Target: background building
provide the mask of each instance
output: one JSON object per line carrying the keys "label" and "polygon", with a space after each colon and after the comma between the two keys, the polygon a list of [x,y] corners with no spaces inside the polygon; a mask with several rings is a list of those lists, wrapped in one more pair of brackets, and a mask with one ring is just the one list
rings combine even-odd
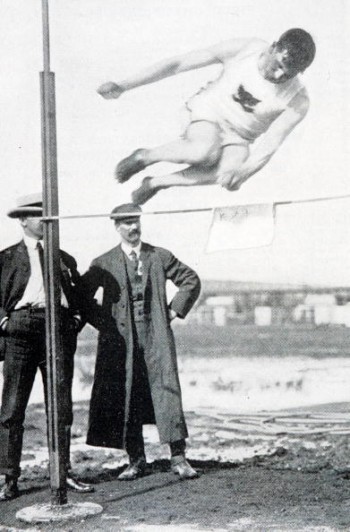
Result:
{"label": "background building", "polygon": [[298,323],[308,323],[316,325],[339,325],[350,326],[350,288],[342,287],[330,287],[298,285],[238,282],[232,281],[209,280],[203,281],[201,296],[195,310],[190,318],[198,323],[209,323],[224,326],[230,323],[253,324],[264,326]]}

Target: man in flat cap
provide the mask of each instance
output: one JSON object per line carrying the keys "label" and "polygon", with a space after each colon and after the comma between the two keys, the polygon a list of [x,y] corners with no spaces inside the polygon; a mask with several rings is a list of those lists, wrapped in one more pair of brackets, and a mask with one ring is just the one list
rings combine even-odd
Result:
{"label": "man in flat cap", "polygon": [[[43,223],[41,219],[42,213],[42,194],[32,194],[18,199],[17,207],[8,212],[9,217],[18,219],[23,231],[23,239],[18,243],[0,252],[0,359],[4,359],[3,374],[4,378],[0,416],[0,474],[5,475],[5,483],[0,492],[0,501],[11,500],[19,495],[17,483],[21,471],[20,465],[23,437],[25,412],[38,367],[42,375],[45,394],[47,385],[45,327],[45,297],[42,266],[42,253]],[[77,334],[81,326],[81,322],[75,286],[79,278],[75,259],[61,250],[60,255],[62,292],[60,313],[62,330],[62,343],[64,360],[65,392],[63,396],[66,438],[66,456],[67,472],[70,467],[69,455],[70,431],[73,419],[71,393],[73,374],[73,358],[76,348]],[[91,486],[84,484],[67,474],[67,487],[79,492],[92,492]]]}
{"label": "man in flat cap", "polygon": [[[93,261],[89,269],[82,279],[85,293],[90,302],[99,288],[103,289],[102,306],[90,306],[88,321],[99,330],[99,337],[94,382],[91,401],[87,444],[127,450],[130,465],[119,475],[119,480],[133,480],[145,474],[146,460],[142,430],[143,424],[157,424],[160,442],[169,444],[171,453],[171,470],[182,479],[196,478],[198,474],[185,459],[185,439],[188,435],[183,411],[174,339],[170,324],[173,319],[186,317],[200,293],[200,280],[195,272],[176,258],[170,251],[141,241],[140,206],[133,204],[123,204],[113,210],[111,216],[121,240],[120,244]],[[179,289],[169,305],[166,298],[166,282],[169,278]]]}

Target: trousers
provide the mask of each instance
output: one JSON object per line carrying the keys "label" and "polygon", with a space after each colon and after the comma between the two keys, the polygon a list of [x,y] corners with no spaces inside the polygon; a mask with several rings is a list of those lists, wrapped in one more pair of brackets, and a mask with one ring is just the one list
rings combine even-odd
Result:
{"label": "trousers", "polygon": [[[3,372],[4,377],[0,415],[0,473],[17,479],[21,472],[20,466],[23,438],[25,413],[38,368],[42,377],[44,392],[46,412],[47,412],[47,375],[45,325],[45,309],[28,308],[14,311],[10,314],[5,337],[5,356]],[[61,312],[61,319],[63,362],[63,393],[61,399],[66,438],[65,447],[65,463],[69,469],[70,465],[69,459],[70,431],[73,420],[72,395],[72,386],[74,362],[74,355],[76,348],[76,336],[74,321],[69,310],[64,308]]]}
{"label": "trousers", "polygon": [[[141,458],[145,458],[145,454],[143,433],[142,410],[145,404],[151,404],[151,395],[145,359],[145,350],[146,342],[144,321],[140,320],[135,322],[135,329],[134,333],[135,339],[133,381],[131,394],[130,413],[127,426],[126,449],[129,456],[130,462],[134,462]],[[183,439],[169,443],[171,454],[173,456],[184,455],[187,442]]]}

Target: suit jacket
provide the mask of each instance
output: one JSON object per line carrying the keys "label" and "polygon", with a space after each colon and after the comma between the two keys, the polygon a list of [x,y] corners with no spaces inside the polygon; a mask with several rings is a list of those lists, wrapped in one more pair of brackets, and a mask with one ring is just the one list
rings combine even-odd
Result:
{"label": "suit jacket", "polygon": [[[85,293],[90,300],[99,288],[103,288],[103,298],[101,307],[91,304],[86,315],[89,321],[99,329],[99,335],[94,382],[90,406],[89,428],[87,442],[92,445],[121,448],[125,447],[126,434],[129,416],[135,351],[134,332],[132,313],[131,288],[128,280],[125,255],[119,245],[93,261],[89,270],[82,278]],[[146,329],[146,351],[145,358],[154,411],[145,412],[143,423],[157,423],[161,443],[175,441],[188,436],[183,413],[174,339],[169,320],[169,305],[181,318],[185,317],[197,299],[200,289],[200,280],[193,270],[181,262],[168,250],[143,243],[140,257],[143,268],[142,282],[146,315],[144,320]],[[166,295],[166,282],[169,278],[179,289],[168,306]]]}
{"label": "suit jacket", "polygon": [[[0,252],[0,321],[10,312],[13,310],[18,302],[22,298],[30,276],[30,263],[27,248],[23,240],[22,241]],[[64,251],[60,251],[61,276],[62,286],[69,305],[73,312],[77,312],[79,308],[79,302],[76,287],[80,277],[77,269],[77,265],[75,259]],[[4,339],[0,328],[0,360],[2,360],[4,355]]]}

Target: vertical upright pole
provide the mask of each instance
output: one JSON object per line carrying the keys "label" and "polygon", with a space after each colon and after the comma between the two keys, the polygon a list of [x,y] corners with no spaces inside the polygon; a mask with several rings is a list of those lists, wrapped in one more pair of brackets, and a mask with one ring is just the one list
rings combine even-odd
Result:
{"label": "vertical upright pole", "polygon": [[[45,220],[44,231],[44,256],[46,303],[46,331],[48,410],[48,424],[51,500],[52,505],[67,504],[66,473],[66,429],[63,422],[62,401],[60,399],[65,392],[64,387],[64,377],[63,356],[60,329],[60,300],[61,296],[60,277],[59,228],[58,220]],[[48,0],[42,0],[43,40],[44,71],[40,73],[41,101],[42,144],[42,176],[43,198],[43,217],[51,217],[58,216],[57,146],[56,137],[55,73],[50,72],[50,49]]]}

